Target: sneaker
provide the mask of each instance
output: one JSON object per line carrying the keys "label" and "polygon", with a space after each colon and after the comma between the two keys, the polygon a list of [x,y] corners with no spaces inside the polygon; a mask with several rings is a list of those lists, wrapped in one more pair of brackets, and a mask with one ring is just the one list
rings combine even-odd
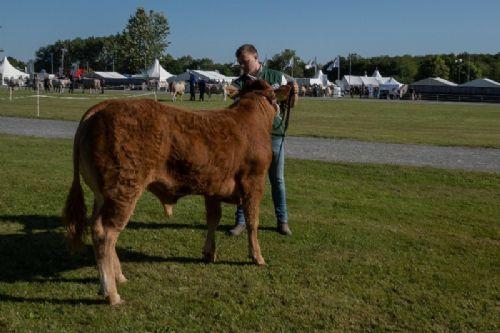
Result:
{"label": "sneaker", "polygon": [[281,234],[287,236],[291,236],[292,234],[292,233],[288,225],[288,223],[279,223],[277,227],[277,231]]}
{"label": "sneaker", "polygon": [[232,229],[228,230],[227,235],[232,236],[238,236],[246,230],[246,228],[245,224],[238,224]]}

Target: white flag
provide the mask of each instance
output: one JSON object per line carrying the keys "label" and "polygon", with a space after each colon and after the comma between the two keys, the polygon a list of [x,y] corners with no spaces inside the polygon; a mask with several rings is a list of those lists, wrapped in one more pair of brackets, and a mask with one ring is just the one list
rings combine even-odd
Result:
{"label": "white flag", "polygon": [[330,71],[334,69],[335,68],[339,68],[339,57],[336,57],[327,68],[327,71]]}
{"label": "white flag", "polygon": [[285,69],[288,68],[292,68],[294,63],[294,61],[293,56],[292,56],[285,67]]}
{"label": "white flag", "polygon": [[305,65],[305,69],[309,69],[316,66],[317,65],[316,62],[316,58],[313,60],[309,60],[307,64]]}

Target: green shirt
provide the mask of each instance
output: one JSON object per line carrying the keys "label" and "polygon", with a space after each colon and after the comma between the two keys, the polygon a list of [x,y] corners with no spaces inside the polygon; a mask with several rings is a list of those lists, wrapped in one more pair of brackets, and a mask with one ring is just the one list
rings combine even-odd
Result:
{"label": "green shirt", "polygon": [[[287,81],[285,80],[282,72],[264,67],[262,67],[260,71],[256,77],[247,74],[243,74],[231,83],[241,89],[244,87],[246,81],[254,79],[263,79],[271,85],[273,89],[277,89]],[[283,121],[284,117],[284,110],[280,110],[273,120],[272,136],[277,136],[281,137],[285,136],[285,122]]]}

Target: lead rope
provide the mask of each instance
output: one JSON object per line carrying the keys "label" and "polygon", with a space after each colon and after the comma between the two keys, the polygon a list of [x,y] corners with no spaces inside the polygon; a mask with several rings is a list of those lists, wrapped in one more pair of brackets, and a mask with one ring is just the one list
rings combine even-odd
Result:
{"label": "lead rope", "polygon": [[285,134],[288,128],[290,116],[291,106],[292,102],[292,98],[294,98],[294,96],[293,85],[292,88],[289,93],[285,107],[284,113],[285,123],[284,130]]}

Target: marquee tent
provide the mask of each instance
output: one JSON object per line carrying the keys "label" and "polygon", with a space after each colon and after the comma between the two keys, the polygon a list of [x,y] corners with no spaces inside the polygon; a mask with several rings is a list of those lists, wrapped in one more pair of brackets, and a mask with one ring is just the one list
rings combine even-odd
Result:
{"label": "marquee tent", "polygon": [[157,60],[156,58],[154,63],[150,68],[146,70],[145,74],[148,78],[153,79],[157,79],[160,81],[167,81],[167,78],[168,79],[173,76],[173,75],[164,69],[160,64],[158,58]]}
{"label": "marquee tent", "polygon": [[393,78],[391,77],[390,79],[385,82],[380,84],[380,90],[386,90],[391,91],[399,89],[402,85],[402,84]]}
{"label": "marquee tent", "polygon": [[415,82],[410,85],[414,86],[457,86],[457,84],[439,77],[428,77],[430,78],[423,79]]}
{"label": "marquee tent", "polygon": [[109,80],[117,80],[115,79],[121,80],[125,80],[128,78],[127,77],[119,73],[115,72],[106,72],[98,71],[95,71],[85,74],[85,77],[90,78],[102,79]]}
{"label": "marquee tent", "polygon": [[223,83],[224,82],[231,83],[233,79],[222,74],[216,71],[193,70],[189,70],[185,72],[176,76],[173,76],[168,79],[169,82],[184,81],[189,81],[191,73],[192,73],[197,81],[202,79],[206,81],[213,82]]}
{"label": "marquee tent", "polygon": [[334,84],[328,80],[327,75],[325,75],[320,69],[315,77],[313,78],[297,78],[296,80],[299,85],[310,86],[317,84],[323,88],[327,87],[328,86],[333,86]]}
{"label": "marquee tent", "polygon": [[391,78],[387,77],[383,77],[376,68],[371,77],[366,75],[362,76],[344,75],[340,83],[343,90],[349,90],[352,86],[357,87],[355,86],[361,87],[361,86],[374,88],[379,87],[389,81]]}
{"label": "marquee tent", "polygon": [[486,78],[482,78],[484,79],[478,79],[470,81],[460,85],[462,87],[487,87],[498,88],[500,87],[500,83],[497,82],[493,80]]}
{"label": "marquee tent", "polygon": [[29,75],[17,69],[11,65],[6,56],[0,65],[0,85],[6,85],[10,79],[28,78],[30,76]]}

